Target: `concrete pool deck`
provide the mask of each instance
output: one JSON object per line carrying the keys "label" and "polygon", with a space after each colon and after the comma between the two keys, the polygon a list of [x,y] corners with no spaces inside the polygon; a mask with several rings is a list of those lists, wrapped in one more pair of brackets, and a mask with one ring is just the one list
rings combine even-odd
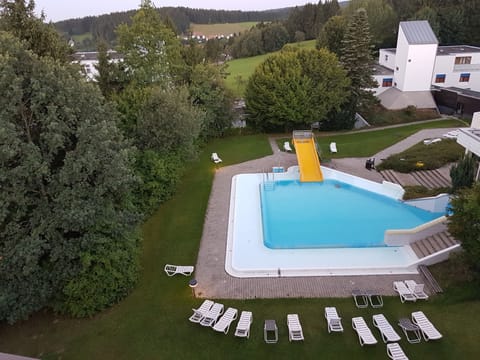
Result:
{"label": "concrete pool deck", "polygon": [[[281,152],[274,140],[270,139],[273,151],[273,155],[239,164],[220,168],[216,171],[209,200],[199,252],[196,266],[195,275],[198,285],[195,290],[196,296],[203,298],[223,299],[281,298],[350,297],[353,289],[373,289],[384,295],[396,295],[392,285],[393,281],[411,279],[423,283],[424,279],[419,275],[377,275],[302,277],[236,278],[227,274],[225,270],[225,263],[231,182],[233,176],[238,174],[264,172],[269,171],[274,166],[282,166],[286,168],[297,164],[296,154]],[[326,165],[380,183],[383,179],[381,175],[375,171],[366,170],[364,166],[365,158],[335,160]],[[400,142],[405,149],[419,142],[418,133]],[[446,133],[449,129],[433,130],[421,131],[424,138],[435,137],[438,132]],[[400,147],[396,144],[392,148],[392,153],[398,152]],[[388,148],[382,152],[383,157],[388,156]]]}

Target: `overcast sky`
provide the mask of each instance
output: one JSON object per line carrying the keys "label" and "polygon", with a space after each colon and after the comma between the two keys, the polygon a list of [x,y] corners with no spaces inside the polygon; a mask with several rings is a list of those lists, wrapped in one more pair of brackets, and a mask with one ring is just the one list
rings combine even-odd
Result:
{"label": "overcast sky", "polygon": [[[136,9],[142,0],[35,0],[36,7],[38,14],[43,9],[47,17],[47,20],[56,21],[72,18],[79,18],[91,15],[97,15],[120,11]],[[218,0],[153,0],[154,4],[158,7],[172,6],[175,7],[180,6],[192,8],[213,9],[238,10],[263,10],[302,5],[306,3],[318,3],[318,1],[298,0],[238,0],[234,1]]]}

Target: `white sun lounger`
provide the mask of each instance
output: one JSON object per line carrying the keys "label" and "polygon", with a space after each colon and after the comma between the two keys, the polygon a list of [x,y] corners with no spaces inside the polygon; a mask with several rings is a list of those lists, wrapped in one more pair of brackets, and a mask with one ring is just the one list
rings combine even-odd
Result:
{"label": "white sun lounger", "polygon": [[384,343],[399,341],[401,338],[388,321],[383,314],[376,314],[378,315],[373,315],[373,323],[375,327],[377,327],[381,334]]}
{"label": "white sun lounger", "polygon": [[205,315],[201,321],[200,320],[200,325],[205,326],[213,326],[217,321],[219,317],[223,312],[224,308],[224,305],[219,303],[214,303],[210,310],[205,313]]}
{"label": "white sun lounger", "polygon": [[304,337],[302,327],[299,319],[298,314],[288,314],[287,317],[287,324],[289,332],[289,341],[295,341],[304,340]]}
{"label": "white sun lounger", "polygon": [[229,328],[232,322],[237,318],[238,310],[234,308],[230,307],[225,311],[225,312],[221,318],[217,321],[213,327],[214,330],[220,332],[227,334],[229,330]]}
{"label": "white sun lounger", "polygon": [[388,344],[387,345],[387,355],[393,360],[409,360],[408,358],[398,343],[390,343]]}
{"label": "white sun lounger", "polygon": [[393,284],[394,290],[399,294],[401,302],[403,303],[406,301],[416,301],[417,299],[413,293],[413,292],[409,290],[403,281],[394,281]]}
{"label": "white sun lounger", "polygon": [[249,338],[250,332],[250,328],[253,321],[252,318],[252,312],[248,311],[242,311],[237,325],[236,330],[234,335],[238,337],[244,337]]}
{"label": "white sun lounger", "polygon": [[370,329],[367,325],[363,317],[356,317],[352,318],[352,325],[353,329],[357,332],[359,339],[360,345],[362,346],[366,344],[368,345],[372,345],[377,344],[377,341]]}
{"label": "white sun lounger", "polygon": [[283,146],[285,151],[290,152],[292,152],[293,151],[291,147],[289,142],[287,141],[285,141]]}
{"label": "white sun lounger", "polygon": [[217,153],[213,153],[212,152],[211,159],[215,164],[221,163],[222,161],[219,157]]}
{"label": "white sun lounger", "polygon": [[343,332],[343,327],[341,323],[341,319],[338,315],[337,311],[335,307],[325,307],[325,317],[327,321],[327,324],[328,332]]}
{"label": "white sun lounger", "polygon": [[442,335],[434,326],[425,315],[422,311],[412,312],[412,322],[416,324],[419,327],[425,341],[441,339]]}
{"label": "white sun lounger", "polygon": [[336,142],[331,142],[330,145],[330,152],[333,153],[337,153],[337,149]]}
{"label": "white sun lounger", "polygon": [[424,288],[424,284],[418,284],[413,280],[405,280],[405,284],[407,287],[414,295],[417,299],[422,299],[426,300],[430,297],[425,293]]}
{"label": "white sun lounger", "polygon": [[194,270],[194,266],[180,266],[176,265],[166,264],[164,268],[164,270],[168,276],[173,276],[177,274],[181,274],[187,276],[191,275],[192,274]]}
{"label": "white sun lounger", "polygon": [[426,145],[428,145],[433,144],[439,142],[443,141],[442,140],[441,138],[435,138],[431,139],[427,139],[422,142]]}
{"label": "white sun lounger", "polygon": [[196,323],[198,323],[203,319],[205,315],[211,308],[214,303],[213,301],[209,300],[204,300],[200,307],[196,309],[192,309],[194,312],[190,318],[189,317],[189,321]]}

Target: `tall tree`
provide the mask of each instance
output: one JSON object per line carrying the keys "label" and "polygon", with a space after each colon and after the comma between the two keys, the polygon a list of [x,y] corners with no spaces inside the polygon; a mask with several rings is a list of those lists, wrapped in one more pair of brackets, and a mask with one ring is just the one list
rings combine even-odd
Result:
{"label": "tall tree", "polygon": [[133,18],[131,25],[123,24],[119,25],[117,29],[118,39],[119,44],[118,49],[124,56],[124,61],[131,76],[139,85],[146,85],[154,83],[167,86],[173,82],[178,74],[183,71],[180,43],[172,29],[164,22],[150,0],[142,1],[140,8]]}
{"label": "tall tree", "polygon": [[360,8],[356,11],[350,19],[342,42],[341,58],[341,62],[347,73],[351,81],[351,90],[352,100],[355,109],[364,106],[368,106],[374,99],[371,89],[376,87],[376,83],[373,77],[373,60],[371,39],[367,14],[365,9]]}
{"label": "tall tree", "polygon": [[362,8],[366,10],[368,17],[369,27],[373,44],[377,47],[386,47],[395,46],[396,40],[396,33],[398,26],[397,17],[394,10],[387,0],[351,0],[344,12],[344,16],[351,17],[357,10]]}
{"label": "tall tree", "polygon": [[26,43],[27,48],[40,56],[47,56],[63,62],[69,62],[72,51],[65,40],[59,34],[56,30],[53,25],[44,23],[45,17],[43,13],[39,18],[34,13],[36,3],[32,0],[27,1],[23,0],[0,0],[0,30],[7,31],[11,33]]}
{"label": "tall tree", "polygon": [[135,228],[138,217],[131,205],[130,190],[137,183],[131,170],[132,149],[122,137],[116,125],[117,115],[112,107],[104,103],[103,98],[94,85],[86,83],[76,69],[35,55],[9,34],[0,32],[0,185],[2,191],[0,209],[0,319],[14,322],[45,306],[51,306],[74,315],[89,315],[118,301],[127,294],[135,283],[138,261]]}
{"label": "tall tree", "polygon": [[341,55],[342,43],[347,25],[347,21],[345,17],[341,16],[333,16],[326,22],[321,31],[317,39],[316,45],[317,49],[324,47],[325,48],[339,56]]}
{"label": "tall tree", "polygon": [[287,47],[279,53],[269,57],[260,65],[256,68],[247,85],[246,92],[246,103],[249,123],[260,130],[291,130],[296,127],[309,126],[316,121],[322,121],[333,108],[339,108],[348,92],[349,82],[335,55],[324,49],[318,50],[299,50],[295,48],[291,49]]}

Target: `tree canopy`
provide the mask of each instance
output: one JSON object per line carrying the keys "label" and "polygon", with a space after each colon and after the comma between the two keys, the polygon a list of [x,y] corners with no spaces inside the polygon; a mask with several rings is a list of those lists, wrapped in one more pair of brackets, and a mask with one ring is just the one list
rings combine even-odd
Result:
{"label": "tree canopy", "polygon": [[247,85],[246,92],[246,103],[248,115],[248,122],[255,127],[262,130],[290,130],[294,128],[309,126],[314,122],[322,121],[333,108],[339,108],[348,92],[349,81],[344,71],[339,64],[335,55],[324,49],[319,50],[286,49],[269,57],[260,65],[256,68]]}
{"label": "tree canopy", "polygon": [[117,301],[126,295],[135,283],[138,259],[136,252],[138,241],[135,229],[138,216],[131,204],[131,189],[137,182],[131,170],[133,150],[118,131],[116,111],[106,103],[96,88],[82,79],[76,68],[36,56],[10,34],[1,32],[0,37],[0,184],[2,191],[0,209],[0,318],[13,322],[47,305],[74,315],[88,315]]}
{"label": "tree canopy", "polygon": [[480,191],[480,183],[475,183],[472,188],[465,188],[452,198],[451,203],[452,214],[449,218],[448,229],[454,237],[461,241],[463,249],[465,250],[465,255],[470,266],[480,280]]}
{"label": "tree canopy", "polygon": [[47,56],[63,62],[67,62],[72,51],[65,41],[59,34],[53,25],[48,25],[44,23],[45,18],[43,14],[39,18],[34,14],[35,2],[32,0],[27,1],[23,0],[0,0],[0,30],[9,32],[26,43],[27,48],[31,50],[39,56]]}

